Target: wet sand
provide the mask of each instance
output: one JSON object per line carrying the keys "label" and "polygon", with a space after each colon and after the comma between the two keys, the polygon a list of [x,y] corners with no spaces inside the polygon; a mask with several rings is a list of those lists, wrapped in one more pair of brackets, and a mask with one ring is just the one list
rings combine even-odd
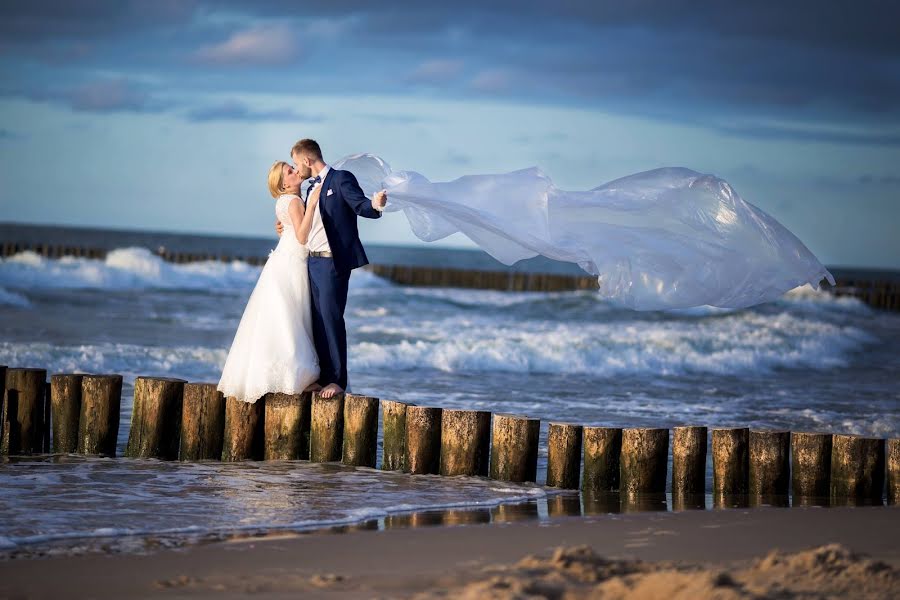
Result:
{"label": "wet sand", "polygon": [[280,535],[242,539],[148,554],[91,555],[8,560],[0,563],[0,598],[143,598],[216,598],[247,595],[263,598],[395,598],[411,597],[484,598],[564,598],[793,597],[900,597],[900,509],[888,507],[869,508],[809,508],[693,511],[673,513],[643,513],[448,527],[413,527],[374,531]]}

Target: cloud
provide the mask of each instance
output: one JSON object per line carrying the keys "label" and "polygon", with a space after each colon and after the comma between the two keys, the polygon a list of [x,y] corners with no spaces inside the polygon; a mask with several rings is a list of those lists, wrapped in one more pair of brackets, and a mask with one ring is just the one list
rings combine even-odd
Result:
{"label": "cloud", "polygon": [[431,60],[420,63],[409,75],[407,79],[409,82],[425,84],[440,85],[450,82],[458,78],[462,72],[465,64],[460,60],[436,59],[438,60]]}
{"label": "cloud", "polygon": [[807,127],[800,125],[735,124],[714,126],[714,129],[724,134],[747,138],[801,142],[822,142],[829,143],[895,147],[900,146],[900,132],[828,129],[819,127]]}
{"label": "cloud", "polygon": [[24,139],[25,135],[6,129],[0,129],[0,141],[12,141]]}
{"label": "cloud", "polygon": [[866,185],[896,186],[900,186],[900,176],[892,175],[878,175],[866,174],[859,177],[857,181],[861,184]]}
{"label": "cloud", "polygon": [[14,90],[9,88],[0,91],[0,95],[7,96],[22,97],[39,102],[48,102],[65,106],[74,111],[96,113],[114,113],[121,112],[150,113],[161,112],[173,107],[174,103],[159,98],[149,92],[145,87],[125,78],[113,77],[92,80],[67,87],[36,88],[36,87]]}
{"label": "cloud", "polygon": [[488,93],[497,93],[510,91],[513,85],[513,76],[509,71],[502,69],[491,69],[482,71],[476,75],[470,83],[471,88],[478,91]]}
{"label": "cloud", "polygon": [[198,122],[229,121],[258,122],[272,121],[277,122],[300,121],[311,123],[324,121],[324,117],[319,115],[307,115],[296,112],[290,109],[282,109],[260,110],[250,108],[246,104],[235,101],[227,101],[217,105],[196,108],[188,112],[186,116],[189,121]]}
{"label": "cloud", "polygon": [[194,55],[197,60],[204,63],[223,66],[245,65],[262,65],[267,66],[291,64],[299,59],[299,34],[285,25],[263,25],[235,32],[223,42],[206,46],[198,50]]}

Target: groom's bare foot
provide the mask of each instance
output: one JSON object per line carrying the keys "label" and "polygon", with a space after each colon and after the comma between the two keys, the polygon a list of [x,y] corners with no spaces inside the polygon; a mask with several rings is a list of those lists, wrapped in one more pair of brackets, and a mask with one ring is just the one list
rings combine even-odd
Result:
{"label": "groom's bare foot", "polygon": [[333,383],[326,386],[320,390],[319,395],[324,398],[330,398],[345,391],[341,387],[334,383]]}

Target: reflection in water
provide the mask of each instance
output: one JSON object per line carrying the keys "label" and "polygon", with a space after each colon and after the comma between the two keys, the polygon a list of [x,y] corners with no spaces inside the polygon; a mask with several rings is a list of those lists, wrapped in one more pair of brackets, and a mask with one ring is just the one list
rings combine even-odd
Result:
{"label": "reflection in water", "polygon": [[522,504],[502,504],[495,507],[491,510],[491,522],[499,523],[506,522],[512,522],[532,520],[537,520],[539,517],[538,505],[535,503],[524,503]]}
{"label": "reflection in water", "polygon": [[443,517],[442,524],[446,526],[453,526],[464,525],[491,523],[491,509],[473,509],[469,510],[461,509],[451,509],[444,512]]}
{"label": "reflection in water", "polygon": [[831,506],[831,499],[827,496],[793,496],[791,499],[791,505],[795,507],[827,507]]}
{"label": "reflection in water", "polygon": [[700,510],[706,509],[706,496],[703,494],[672,494],[672,510],[675,511]]}
{"label": "reflection in water", "polygon": [[667,511],[667,501],[666,494],[626,494],[621,494],[621,512],[626,513],[656,511]]}
{"label": "reflection in water", "polygon": [[549,517],[574,516],[578,516],[582,515],[581,496],[577,493],[561,493],[547,498]]}
{"label": "reflection in water", "polygon": [[749,498],[746,494],[713,494],[713,506],[718,509],[727,508],[746,508],[750,507]]}
{"label": "reflection in water", "polygon": [[583,504],[583,515],[598,515],[618,513],[621,511],[620,493],[616,492],[598,492],[596,493],[585,493],[582,498]]}
{"label": "reflection in water", "polygon": [[790,507],[790,498],[786,495],[751,495],[749,499],[749,505],[754,508],[761,507]]}

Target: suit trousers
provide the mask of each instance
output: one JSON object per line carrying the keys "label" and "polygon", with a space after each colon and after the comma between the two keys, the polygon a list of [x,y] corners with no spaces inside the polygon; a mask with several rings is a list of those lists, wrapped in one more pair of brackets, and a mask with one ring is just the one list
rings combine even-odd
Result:
{"label": "suit trousers", "polygon": [[337,271],[332,258],[318,257],[308,257],[308,264],[311,298],[311,307],[314,342],[320,365],[320,376],[318,382],[323,386],[334,383],[347,390],[347,344],[344,314],[347,300],[350,272],[342,273]]}

